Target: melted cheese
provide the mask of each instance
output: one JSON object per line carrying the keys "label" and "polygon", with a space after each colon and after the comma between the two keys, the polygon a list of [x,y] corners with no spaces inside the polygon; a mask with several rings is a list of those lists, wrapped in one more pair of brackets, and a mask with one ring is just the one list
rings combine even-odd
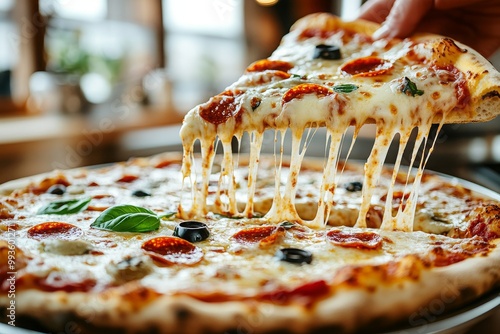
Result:
{"label": "melted cheese", "polygon": [[[325,39],[318,37],[299,39],[300,31],[292,31],[268,60],[289,62],[292,68],[288,72],[294,74],[289,78],[272,70],[248,71],[225,91],[234,98],[234,104],[238,114],[218,124],[213,124],[200,117],[200,111],[217,112],[210,103],[196,107],[187,114],[180,133],[184,150],[183,178],[190,179],[193,206],[186,210],[182,202],[179,209],[185,217],[201,217],[207,214],[207,192],[215,150],[213,146],[214,141],[220,141],[224,156],[214,208],[215,212],[239,216],[252,217],[256,188],[255,183],[263,132],[267,129],[275,129],[284,141],[283,131],[290,129],[291,136],[290,172],[284,186],[281,186],[281,163],[283,159],[283,147],[279,149],[275,167],[275,190],[272,206],[266,217],[272,222],[294,221],[316,228],[323,226],[331,212],[334,193],[338,187],[336,167],[340,159],[341,143],[349,126],[356,125],[356,134],[365,123],[375,123],[377,127],[375,143],[365,165],[362,200],[356,227],[366,227],[366,217],[372,203],[374,191],[380,180],[380,176],[391,142],[398,135],[400,146],[385,206],[382,229],[412,231],[420,184],[425,164],[432,149],[427,147],[431,126],[435,121],[446,122],[446,114],[458,104],[454,84],[443,84],[442,75],[417,58],[429,52],[424,44],[415,46],[411,41],[389,46],[386,41],[360,42],[358,35],[344,43],[342,31]],[[298,215],[295,204],[298,180],[307,145],[301,146],[306,128],[326,126],[330,147],[325,158],[324,173],[314,218],[305,221]],[[238,211],[235,193],[234,160],[231,143],[233,137],[241,139],[244,133],[249,133],[251,140],[247,193],[248,204],[242,212]],[[415,177],[405,190],[406,196],[396,215],[392,215],[393,186],[412,132],[416,127],[418,134],[411,156],[410,166],[416,165]],[[380,75],[349,75],[342,70],[344,64],[362,57],[379,57],[390,70]],[[317,44],[341,45],[342,60],[311,59]],[[402,92],[402,85],[406,77],[424,91],[423,95],[411,96]],[[193,145],[197,140],[201,143],[201,169],[197,173],[193,167]],[[335,92],[334,87],[342,84],[354,84],[359,88],[349,93]],[[260,102],[256,107],[253,103],[256,99]]]}
{"label": "melted cheese", "polygon": [[[273,225],[267,217],[256,219],[228,219],[211,213],[219,206],[218,199],[224,200],[223,196],[216,193],[225,172],[223,167],[225,156],[212,161],[213,175],[209,178],[206,196],[208,214],[202,219],[209,226],[210,236],[207,240],[194,244],[203,251],[203,259],[195,265],[160,265],[150,259],[140,247],[147,241],[157,237],[172,235],[174,228],[183,219],[162,220],[159,230],[146,233],[118,233],[94,229],[89,226],[102,212],[89,210],[73,215],[37,215],[40,207],[61,197],[45,193],[40,195],[28,193],[16,196],[15,217],[3,220],[5,224],[17,223],[16,245],[31,259],[18,275],[31,274],[46,280],[46,284],[58,286],[90,280],[97,282],[92,291],[100,291],[110,286],[133,281],[162,293],[225,293],[240,296],[251,296],[282,288],[292,289],[312,280],[332,280],[337,271],[347,266],[362,264],[378,265],[409,254],[425,254],[439,243],[444,249],[452,249],[457,244],[471,242],[475,239],[454,239],[439,235],[431,236],[427,233],[445,233],[465,229],[467,212],[486,200],[465,190],[457,194],[449,193],[461,188],[436,176],[425,175],[421,186],[423,194],[418,200],[415,228],[422,231],[406,232],[368,229],[384,237],[381,249],[371,250],[346,248],[330,243],[324,234],[332,227],[319,230],[299,225],[287,230],[281,238],[266,246],[238,242],[232,235],[245,229]],[[363,165],[332,163],[331,174],[322,174],[323,165],[305,160],[301,165],[300,175],[294,175],[298,164],[287,167],[288,163],[277,151],[276,157],[260,157],[258,168],[249,170],[248,166],[255,157],[239,161],[232,172],[234,177],[225,180],[234,184],[237,211],[243,213],[250,207],[268,215],[276,208],[276,201],[293,201],[295,210],[289,215],[305,221],[316,219],[321,197],[332,203],[331,214],[320,217],[348,234],[368,230],[354,227],[362,201],[360,191],[347,191],[345,184],[362,180]],[[182,171],[178,163],[160,169],[149,166],[136,167],[133,162],[131,166],[116,165],[109,169],[90,170],[84,174],[78,171],[65,173],[73,187],[95,182],[100,185],[85,188],[85,194],[65,195],[69,198],[93,197],[91,205],[97,207],[125,204],[142,206],[160,214],[175,210],[182,192]],[[84,232],[77,240],[35,239],[28,237],[28,231],[31,227],[49,221],[60,221],[77,226]],[[379,184],[374,188],[370,213],[374,208],[383,211],[385,199],[393,181],[395,198],[405,189],[407,177],[412,183],[415,176],[408,176],[400,172],[395,179],[390,169],[382,168]],[[274,255],[279,248],[294,247],[310,251],[313,255],[313,262],[305,267],[276,260]],[[130,195],[138,186],[145,187],[151,192],[151,197],[139,198]],[[326,183],[325,178],[334,180],[338,188],[333,192],[320,188]],[[295,196],[287,195],[287,180],[296,178]],[[131,174],[138,177],[132,184],[112,181]],[[249,187],[256,187],[252,205],[248,199]],[[278,177],[279,199],[275,198],[275,177]],[[5,238],[7,231],[0,230],[0,237]],[[199,159],[194,159],[193,164],[201,167]],[[284,137],[277,139],[281,148]],[[394,200],[391,212],[397,211]],[[342,141],[338,138],[331,138],[331,142]],[[300,158],[301,153],[299,149],[295,154]],[[335,152],[337,144],[331,144]]]}

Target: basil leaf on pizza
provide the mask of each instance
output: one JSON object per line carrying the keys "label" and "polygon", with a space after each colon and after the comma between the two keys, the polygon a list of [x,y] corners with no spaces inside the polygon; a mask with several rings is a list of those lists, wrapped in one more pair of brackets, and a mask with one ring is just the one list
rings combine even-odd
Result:
{"label": "basil leaf on pizza", "polygon": [[401,91],[407,95],[410,96],[410,94],[413,98],[416,95],[420,96],[424,94],[424,91],[417,88],[417,85],[413,82],[407,77],[404,77],[404,79],[403,83],[401,87]]}
{"label": "basil leaf on pizza", "polygon": [[150,210],[145,208],[131,205],[119,205],[106,209],[91,225],[91,227],[99,229],[117,232],[137,232],[139,233],[150,232],[158,229],[160,225],[160,217]]}
{"label": "basil leaf on pizza", "polygon": [[37,214],[54,214],[58,215],[75,214],[85,210],[88,206],[92,198],[83,198],[81,199],[61,200],[52,202],[46,205],[39,210]]}
{"label": "basil leaf on pizza", "polygon": [[358,86],[357,86],[353,84],[340,84],[333,87],[333,90],[338,93],[350,93],[358,89]]}

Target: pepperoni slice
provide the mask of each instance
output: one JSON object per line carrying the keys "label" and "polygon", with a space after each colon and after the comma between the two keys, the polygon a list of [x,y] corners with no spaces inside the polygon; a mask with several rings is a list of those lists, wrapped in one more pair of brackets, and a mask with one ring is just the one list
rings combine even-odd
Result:
{"label": "pepperoni slice", "polygon": [[369,77],[376,76],[388,73],[392,69],[393,65],[391,62],[385,60],[378,57],[372,56],[367,57],[354,59],[342,65],[340,69],[341,71],[354,76]]}
{"label": "pepperoni slice", "polygon": [[142,244],[142,249],[146,251],[151,258],[166,265],[178,264],[189,265],[193,265],[201,261],[204,255],[202,250],[200,248],[185,240],[177,237],[164,236],[151,239]]}
{"label": "pepperoni slice", "polygon": [[347,233],[335,229],[328,232],[326,236],[328,240],[334,244],[339,246],[348,248],[369,249],[377,249],[381,248],[383,239],[379,234],[372,232],[357,232]]}
{"label": "pepperoni slice", "polygon": [[79,238],[83,233],[82,229],[74,225],[68,223],[62,222],[47,222],[39,224],[32,227],[27,231],[28,237],[33,239],[40,240],[50,238],[69,240],[75,240]]}
{"label": "pepperoni slice", "polygon": [[124,175],[119,179],[115,182],[119,182],[130,183],[138,179],[139,177],[135,175],[127,174],[125,175]]}
{"label": "pepperoni slice", "polygon": [[291,77],[291,74],[288,73],[283,71],[278,71],[279,70],[275,71],[271,71],[270,76],[274,79],[287,79]]}
{"label": "pepperoni slice", "polygon": [[288,90],[284,95],[282,99],[282,105],[294,99],[303,97],[305,95],[312,94],[316,94],[317,97],[322,97],[333,94],[333,91],[329,88],[320,85],[314,84],[300,84]]}
{"label": "pepperoni slice", "polygon": [[236,116],[240,110],[240,108],[236,102],[236,100],[234,96],[220,94],[213,97],[206,103],[200,107],[200,116],[206,121],[215,125],[221,124],[226,122],[230,118]]}
{"label": "pepperoni slice", "polygon": [[268,71],[262,72],[248,77],[249,80],[245,83],[248,87],[249,86],[253,87],[262,85],[270,82],[284,80],[289,78],[292,76],[289,73],[277,70],[270,70]]}
{"label": "pepperoni slice", "polygon": [[450,64],[451,65],[442,66],[434,65],[430,67],[435,70],[440,80],[440,84],[446,84],[453,83],[455,87],[455,95],[457,99],[457,103],[456,108],[461,109],[466,107],[470,104],[471,98],[471,94],[465,77],[459,69],[454,66]]}
{"label": "pepperoni slice", "polygon": [[322,39],[326,39],[333,35],[333,34],[338,33],[338,30],[334,30],[317,28],[309,28],[302,31],[299,36],[299,40],[307,39],[315,37],[318,37]]}
{"label": "pepperoni slice", "polygon": [[260,226],[242,230],[236,233],[231,237],[240,243],[250,245],[259,243],[259,246],[264,247],[268,246],[274,243],[286,233],[285,227],[277,226]]}
{"label": "pepperoni slice", "polygon": [[287,72],[294,67],[294,65],[288,62],[279,60],[275,60],[263,59],[264,60],[259,60],[251,64],[246,70],[248,72],[260,72],[268,70],[274,70],[278,71]]}
{"label": "pepperoni slice", "polygon": [[159,162],[155,165],[153,166],[156,168],[164,168],[173,165],[178,164],[178,166],[181,162],[180,161],[164,160]]}

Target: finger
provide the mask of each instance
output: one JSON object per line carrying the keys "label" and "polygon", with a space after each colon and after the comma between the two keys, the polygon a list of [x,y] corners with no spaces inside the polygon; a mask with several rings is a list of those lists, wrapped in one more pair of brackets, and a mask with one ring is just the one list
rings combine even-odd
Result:
{"label": "finger", "polygon": [[472,47],[486,58],[490,57],[498,50],[500,46],[500,42],[496,39],[479,39],[474,42],[470,42]]}
{"label": "finger", "polygon": [[416,28],[422,19],[430,10],[433,6],[433,0],[396,0],[386,20],[380,29],[375,32],[373,36],[375,39],[382,38],[393,38],[398,37],[403,38],[409,36]]}
{"label": "finger", "polygon": [[360,9],[360,13],[359,18],[371,21],[378,23],[382,23],[386,19],[390,12],[395,0],[372,0],[365,3]]}

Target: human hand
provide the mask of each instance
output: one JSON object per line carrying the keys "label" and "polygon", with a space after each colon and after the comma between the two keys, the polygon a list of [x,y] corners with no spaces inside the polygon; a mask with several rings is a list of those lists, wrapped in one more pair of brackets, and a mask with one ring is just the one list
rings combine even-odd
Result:
{"label": "human hand", "polygon": [[374,34],[374,39],[395,37],[404,38],[415,32],[425,32],[438,34],[451,37],[473,48],[486,57],[491,56],[500,46],[500,0],[369,0],[361,9],[360,18],[383,24]]}

